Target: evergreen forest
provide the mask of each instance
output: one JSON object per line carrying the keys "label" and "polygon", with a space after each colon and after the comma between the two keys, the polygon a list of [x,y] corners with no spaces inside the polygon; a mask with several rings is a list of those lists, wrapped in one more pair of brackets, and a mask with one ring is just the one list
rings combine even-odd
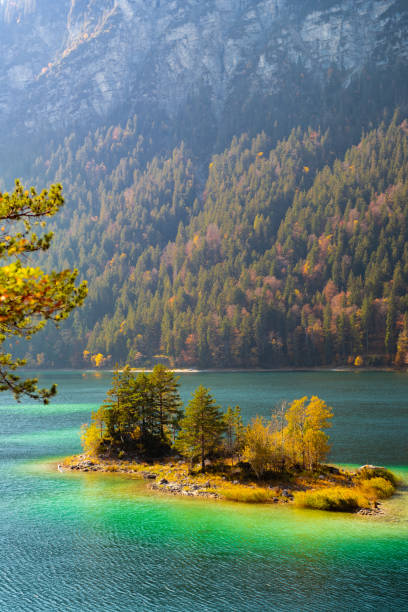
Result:
{"label": "evergreen forest", "polygon": [[[330,130],[294,128],[287,138],[276,141],[271,133],[234,137],[229,148],[202,161],[181,144],[169,154],[153,155],[154,132],[147,137],[136,116],[125,124],[89,132],[88,136],[71,135],[51,154],[37,159],[26,181],[39,186],[61,180],[66,203],[54,225],[56,248],[40,256],[40,263],[46,267],[79,268],[80,276],[90,283],[86,305],[58,330],[48,329],[20,352],[30,366],[111,366],[116,363],[142,367],[162,362],[171,367],[230,368],[306,367],[352,364],[359,366],[407,365],[408,353],[408,122],[397,111],[392,118],[386,116],[379,126],[349,140],[355,143],[346,150]],[[152,126],[159,136],[162,126]]]}

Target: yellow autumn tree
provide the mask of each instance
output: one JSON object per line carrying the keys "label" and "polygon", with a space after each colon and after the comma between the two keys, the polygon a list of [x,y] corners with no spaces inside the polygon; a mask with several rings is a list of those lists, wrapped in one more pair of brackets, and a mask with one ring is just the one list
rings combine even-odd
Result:
{"label": "yellow autumn tree", "polygon": [[81,429],[81,441],[85,452],[90,455],[93,456],[97,455],[99,451],[101,443],[103,440],[106,427],[105,424],[105,413],[103,405],[96,411],[92,413],[91,424],[84,424]]}
{"label": "yellow autumn tree", "polygon": [[325,460],[330,450],[329,437],[324,430],[331,427],[331,421],[333,414],[330,407],[328,407],[325,401],[313,395],[310,400],[306,410],[306,425],[305,442],[307,463],[307,467],[311,469],[324,460]]}
{"label": "yellow autumn tree", "polygon": [[328,436],[324,430],[331,426],[330,420],[334,414],[324,401],[316,396],[311,397],[310,402],[307,396],[294,400],[290,405],[286,415],[287,423],[286,442],[287,440],[287,452],[293,464],[298,464],[307,469],[311,469],[327,457],[330,447],[328,443]]}
{"label": "yellow autumn tree", "polygon": [[248,462],[251,466],[258,478],[260,478],[264,472],[269,469],[273,469],[279,462],[279,455],[277,442],[277,438],[274,431],[272,430],[271,423],[266,422],[262,417],[258,416],[247,426],[245,433],[244,443],[243,460]]}
{"label": "yellow autumn tree", "polygon": [[91,360],[93,364],[97,367],[101,367],[104,363],[105,362],[105,358],[103,354],[102,353],[98,353],[94,355],[92,355]]}

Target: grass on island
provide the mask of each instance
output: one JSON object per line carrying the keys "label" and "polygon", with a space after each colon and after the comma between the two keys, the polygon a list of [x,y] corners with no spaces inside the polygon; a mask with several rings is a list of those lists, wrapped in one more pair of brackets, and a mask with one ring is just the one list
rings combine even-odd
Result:
{"label": "grass on island", "polygon": [[257,486],[253,488],[245,485],[230,485],[227,487],[222,487],[219,492],[221,497],[229,501],[233,501],[247,503],[270,503],[277,497],[276,493],[269,489]]}

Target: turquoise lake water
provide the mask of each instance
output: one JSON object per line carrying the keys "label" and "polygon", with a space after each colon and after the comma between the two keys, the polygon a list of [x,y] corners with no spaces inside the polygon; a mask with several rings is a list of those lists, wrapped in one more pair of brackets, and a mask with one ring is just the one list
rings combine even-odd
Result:
{"label": "turquoise lake water", "polygon": [[[143,482],[117,475],[83,474],[59,474],[52,466],[51,459],[80,451],[79,428],[103,399],[111,379],[110,373],[52,372],[40,374],[42,384],[59,383],[59,395],[50,406],[25,403],[18,405],[4,394],[0,398],[0,611],[60,612],[142,611],[363,610],[408,610],[408,494],[404,488],[386,504],[387,515],[380,519],[293,509],[289,507],[257,506],[161,496],[146,492]],[[368,372],[310,372],[238,373],[190,373],[181,375],[183,400],[188,400],[193,389],[201,383],[210,388],[220,405],[240,405],[246,421],[257,413],[268,416],[277,401],[315,394],[326,400],[334,409],[331,461],[349,464],[373,463],[390,466],[408,481],[408,374]]]}

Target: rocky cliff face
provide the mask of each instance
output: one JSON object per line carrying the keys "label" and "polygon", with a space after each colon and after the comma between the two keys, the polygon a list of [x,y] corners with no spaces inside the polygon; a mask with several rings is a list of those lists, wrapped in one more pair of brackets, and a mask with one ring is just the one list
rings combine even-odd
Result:
{"label": "rocky cliff face", "polygon": [[[338,87],[347,89],[368,64],[373,69],[397,63],[408,63],[408,40],[406,36],[408,5],[397,0],[159,0],[0,0],[0,127],[3,133],[23,134],[48,129],[59,132],[80,125],[98,124],[120,109],[126,108],[126,112],[138,112],[142,108],[155,109],[168,118],[182,117],[185,109],[199,101],[213,124],[231,121],[230,107],[237,117],[249,109],[250,100],[279,98],[281,106],[289,98],[300,97],[328,83],[335,73]],[[245,128],[245,121],[236,120],[236,129]]]}

